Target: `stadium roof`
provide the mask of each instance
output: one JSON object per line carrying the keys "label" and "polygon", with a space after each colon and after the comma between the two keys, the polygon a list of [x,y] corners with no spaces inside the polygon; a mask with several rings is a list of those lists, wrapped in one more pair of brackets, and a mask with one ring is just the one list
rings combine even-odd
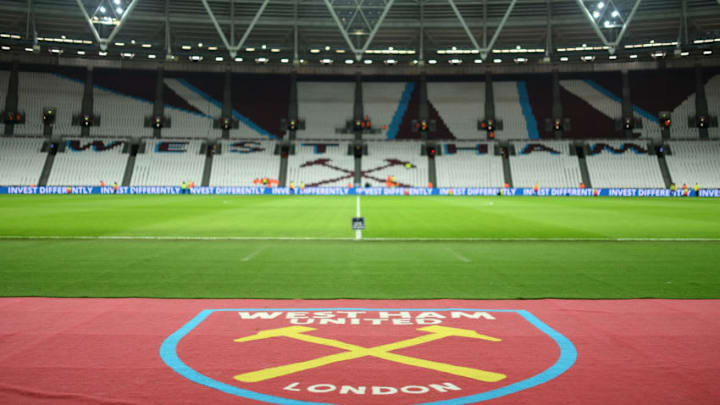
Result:
{"label": "stadium roof", "polygon": [[555,61],[565,57],[602,57],[606,61],[615,48],[619,56],[640,53],[641,60],[656,51],[664,56],[680,50],[698,54],[720,43],[720,0],[280,0],[1,0],[0,5],[0,44],[4,52],[29,54],[36,43],[35,53],[53,53],[84,58],[107,58],[164,59],[169,55],[184,62],[193,57],[204,62],[238,60],[260,63],[330,63],[341,64],[396,61],[402,64],[418,61],[446,63],[480,63],[502,58],[504,62],[540,61],[547,57]]}

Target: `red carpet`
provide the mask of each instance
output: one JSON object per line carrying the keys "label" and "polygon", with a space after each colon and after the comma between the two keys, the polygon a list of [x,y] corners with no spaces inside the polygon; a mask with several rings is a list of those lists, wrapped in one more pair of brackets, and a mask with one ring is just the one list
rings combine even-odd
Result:
{"label": "red carpet", "polygon": [[238,404],[265,403],[292,404],[323,403],[346,404],[459,404],[485,402],[495,404],[716,404],[720,395],[720,321],[720,300],[540,301],[309,301],[0,298],[0,404]]}

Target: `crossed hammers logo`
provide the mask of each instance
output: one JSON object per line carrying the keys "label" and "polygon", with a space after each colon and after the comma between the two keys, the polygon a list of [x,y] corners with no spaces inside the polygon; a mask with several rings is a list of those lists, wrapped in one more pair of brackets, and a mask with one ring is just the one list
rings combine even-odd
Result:
{"label": "crossed hammers logo", "polygon": [[[325,184],[347,179],[354,179],[354,171],[336,166],[332,164],[332,160],[327,158],[324,158],[311,161],[308,161],[299,166],[303,168],[311,166],[323,166],[346,174],[342,176],[310,184],[308,185],[311,187],[316,187]],[[361,176],[375,181],[379,183],[384,183],[385,180],[371,174],[371,173],[395,166],[403,166],[409,163],[414,167],[416,166],[411,163],[412,162],[395,159],[385,159],[385,164],[384,165],[362,171]],[[410,187],[410,185],[402,183],[396,184],[401,187]]]}
{"label": "crossed hammers logo", "polygon": [[471,330],[434,325],[417,329],[428,334],[413,338],[369,348],[355,345],[336,340],[305,334],[317,329],[311,327],[295,326],[261,331],[254,335],[236,339],[235,342],[245,342],[268,339],[275,337],[284,337],[345,350],[344,352],[325,356],[306,361],[279,366],[236,375],[235,380],[248,383],[260,382],[339,362],[370,356],[398,363],[464,377],[484,382],[495,382],[505,379],[506,375],[494,372],[460,366],[392,353],[393,351],[418,345],[449,337],[460,337],[478,339],[498,343],[501,339],[483,335]]}

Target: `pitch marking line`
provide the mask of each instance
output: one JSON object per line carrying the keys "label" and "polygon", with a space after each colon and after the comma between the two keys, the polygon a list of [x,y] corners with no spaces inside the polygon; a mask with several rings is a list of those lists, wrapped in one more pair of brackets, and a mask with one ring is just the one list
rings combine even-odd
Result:
{"label": "pitch marking line", "polygon": [[472,260],[458,253],[454,250],[450,248],[447,248],[447,250],[453,254],[457,259],[463,262],[468,263]]}
{"label": "pitch marking line", "polygon": [[[35,235],[0,235],[0,240],[155,240],[178,241],[288,241],[350,241],[355,239],[351,237],[303,237],[281,236],[274,237],[252,236],[144,236],[115,235],[87,236],[67,236],[49,235],[45,236]],[[385,241],[396,242],[410,241],[429,242],[470,242],[474,241],[487,242],[720,242],[720,238],[473,238],[416,238],[400,237],[396,238],[378,237],[363,238],[364,241],[376,241],[381,242]]]}
{"label": "pitch marking line", "polygon": [[247,262],[251,260],[265,249],[265,247],[263,247],[259,249],[242,259],[242,262]]}

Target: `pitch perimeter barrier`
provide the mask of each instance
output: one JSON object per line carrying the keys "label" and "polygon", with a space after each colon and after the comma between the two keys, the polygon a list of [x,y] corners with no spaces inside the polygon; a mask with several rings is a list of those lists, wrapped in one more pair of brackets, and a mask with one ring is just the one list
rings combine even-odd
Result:
{"label": "pitch perimeter barrier", "polygon": [[[185,192],[189,194],[200,195],[349,195],[382,196],[498,196],[543,196],[626,197],[681,197],[685,194],[681,189],[674,192],[667,189],[613,188],[583,189],[579,188],[540,188],[537,192],[530,188],[387,188],[380,187],[360,188],[326,187],[309,187],[302,190],[285,187],[268,188],[264,187],[195,187]],[[0,186],[0,195],[62,194],[101,195],[105,194],[140,195],[165,195],[184,194],[180,186],[129,186],[119,187],[117,191],[110,187],[74,186]],[[720,198],[720,189],[702,189],[696,194],[694,190],[689,190],[688,196]]]}

